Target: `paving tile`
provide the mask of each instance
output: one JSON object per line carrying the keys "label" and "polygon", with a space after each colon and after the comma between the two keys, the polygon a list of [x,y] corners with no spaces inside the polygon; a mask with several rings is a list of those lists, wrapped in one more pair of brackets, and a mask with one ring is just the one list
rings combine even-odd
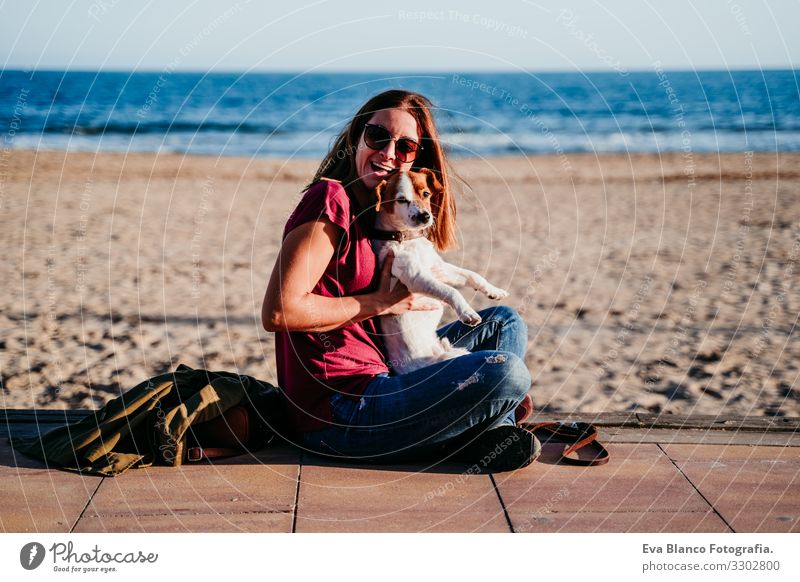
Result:
{"label": "paving tile", "polygon": [[299,454],[289,450],[266,449],[254,457],[249,455],[177,467],[154,467],[132,470],[119,477],[106,479],[96,494],[75,531],[242,531],[291,531],[299,467]]}
{"label": "paving tile", "polygon": [[797,448],[775,447],[666,445],[665,452],[673,458],[692,483],[708,500],[736,532],[800,532],[800,456]]}
{"label": "paving tile", "polygon": [[292,523],[292,512],[259,512],[261,513],[223,514],[179,514],[155,515],[83,517],[75,529],[75,533],[93,533],[98,532],[121,533],[140,533],[149,532],[172,533],[193,533],[280,532],[287,533],[291,531]]}
{"label": "paving tile", "polygon": [[603,442],[632,443],[655,443],[668,444],[672,443],[730,445],[787,446],[800,447],[800,433],[795,433],[782,431],[766,432],[723,430],[648,428],[637,429],[612,427],[600,427],[600,437]]}
{"label": "paving tile", "polygon": [[526,522],[514,524],[516,533],[555,533],[559,532],[584,533],[600,532],[609,533],[677,533],[700,532],[714,533],[731,532],[722,519],[712,511],[704,512],[671,512],[649,511],[647,512],[585,512],[543,513],[533,516]]}
{"label": "paving tile", "polygon": [[[550,513],[567,514],[583,513],[623,515],[628,514],[646,514],[650,512],[704,514],[712,509],[655,444],[607,444],[612,459],[608,464],[594,467],[580,467],[552,464],[561,445],[544,444],[542,456],[535,463],[518,471],[496,475],[497,486],[515,529],[525,529],[542,516]],[[696,516],[689,515],[682,518],[688,524]],[[614,527],[610,517],[605,527]],[[712,529],[717,526],[707,522]]]}
{"label": "paving tile", "polygon": [[777,460],[795,463],[800,465],[800,447],[731,445],[725,446],[698,444],[664,444],[662,447],[670,458],[676,461],[712,461],[717,460],[722,461],[726,460],[751,461],[762,461]]}
{"label": "paving tile", "polygon": [[68,532],[75,523],[102,479],[97,477],[90,477],[68,472],[47,469],[44,464],[15,453],[7,442],[0,442],[0,532]]}
{"label": "paving tile", "polygon": [[390,466],[374,467],[338,465],[322,461],[315,464],[304,464],[302,469],[296,531],[301,532],[416,532],[428,531],[449,532],[510,532],[503,510],[489,475],[468,473],[464,466],[440,466],[434,471],[421,471],[419,466]]}

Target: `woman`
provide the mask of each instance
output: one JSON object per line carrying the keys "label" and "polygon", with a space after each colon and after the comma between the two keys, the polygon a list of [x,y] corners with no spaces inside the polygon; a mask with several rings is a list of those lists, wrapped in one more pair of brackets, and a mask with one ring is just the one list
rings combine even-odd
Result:
{"label": "woman", "polygon": [[286,224],[282,246],[266,292],[262,310],[264,329],[275,332],[278,382],[288,396],[290,421],[303,445],[320,454],[377,461],[416,459],[448,452],[487,471],[511,470],[527,464],[539,453],[539,444],[530,432],[516,426],[516,422],[530,411],[530,375],[523,361],[527,340],[527,327],[512,308],[498,307],[481,312],[482,322],[474,328],[455,321],[438,332],[455,346],[469,349],[472,353],[403,375],[392,375],[385,357],[375,317],[431,307],[400,284],[390,287],[391,258],[378,273],[368,234],[374,219],[372,189],[395,171],[428,168],[435,172],[447,194],[432,204],[435,223],[429,238],[440,251],[455,245],[455,204],[450,192],[446,163],[426,97],[410,92],[392,89],[370,99],[348,124],[322,162],[305,194]]}

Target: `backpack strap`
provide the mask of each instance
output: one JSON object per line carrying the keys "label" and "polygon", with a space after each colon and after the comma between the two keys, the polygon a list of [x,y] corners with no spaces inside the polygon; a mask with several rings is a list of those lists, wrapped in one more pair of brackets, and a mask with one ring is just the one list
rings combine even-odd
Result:
{"label": "backpack strap", "polygon": [[186,460],[189,462],[198,462],[203,460],[207,460],[219,458],[230,457],[243,454],[247,451],[242,448],[238,449],[219,447],[205,447],[197,446],[195,447],[189,447],[186,452],[187,456]]}
{"label": "backpack strap", "polygon": [[192,426],[187,436],[186,457],[186,462],[198,462],[204,460],[236,456],[261,447],[269,443],[274,435],[259,423],[257,416],[247,405],[236,405],[212,420],[197,424]]}
{"label": "backpack strap", "polygon": [[[588,423],[582,422],[566,422],[546,422],[533,425],[527,428],[534,432],[541,432],[547,435],[547,440],[555,440],[564,442],[568,444],[563,451],[558,462],[563,464],[581,466],[596,466],[608,463],[610,458],[608,451],[598,440],[598,432],[596,427]],[[588,447],[595,453],[592,458],[582,457],[576,453]],[[573,453],[577,456],[572,457]]]}

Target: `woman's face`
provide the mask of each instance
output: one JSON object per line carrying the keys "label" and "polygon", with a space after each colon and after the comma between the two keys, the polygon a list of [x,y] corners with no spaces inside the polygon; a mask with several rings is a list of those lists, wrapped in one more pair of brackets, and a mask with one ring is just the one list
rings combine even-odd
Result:
{"label": "woman's face", "polygon": [[396,138],[409,138],[420,144],[420,136],[416,120],[409,112],[401,109],[384,109],[374,113],[367,123],[381,126],[388,130],[394,139],[381,150],[374,150],[367,147],[362,133],[359,140],[355,159],[358,176],[364,186],[371,189],[396,170],[410,170],[414,161],[402,162],[397,158],[395,150]]}

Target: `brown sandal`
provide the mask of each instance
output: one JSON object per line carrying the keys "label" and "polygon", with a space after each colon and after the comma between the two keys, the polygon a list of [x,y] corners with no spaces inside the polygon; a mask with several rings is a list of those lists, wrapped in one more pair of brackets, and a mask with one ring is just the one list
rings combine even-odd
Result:
{"label": "brown sandal", "polygon": [[[526,428],[543,436],[543,442],[555,441],[569,444],[562,452],[558,462],[564,464],[582,466],[596,466],[608,463],[610,457],[606,448],[597,440],[598,434],[597,428],[589,423],[581,422],[549,422],[539,423]],[[578,451],[584,450],[587,446],[594,450],[595,455],[590,458],[578,456]],[[570,457],[574,452],[576,457]]]}

